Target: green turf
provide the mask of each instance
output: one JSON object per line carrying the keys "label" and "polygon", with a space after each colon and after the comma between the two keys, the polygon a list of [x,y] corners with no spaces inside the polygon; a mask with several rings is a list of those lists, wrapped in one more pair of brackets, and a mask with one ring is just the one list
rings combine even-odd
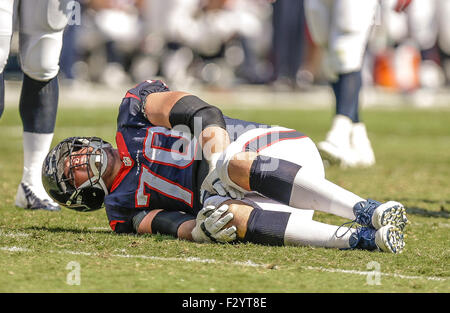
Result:
{"label": "green turf", "polygon": [[[373,168],[344,170],[337,168],[327,168],[327,178],[365,198],[369,197],[382,201],[397,199],[405,204],[411,223],[406,231],[407,237],[405,252],[399,255],[375,252],[351,251],[305,247],[269,247],[250,244],[224,245],[200,244],[185,242],[162,236],[115,235],[109,229],[104,211],[82,214],[65,209],[59,213],[40,211],[32,212],[14,207],[14,196],[22,173],[22,154],[21,125],[17,110],[7,108],[0,122],[1,153],[0,158],[0,198],[0,292],[226,292],[449,292],[450,176],[450,113],[430,110],[367,110],[364,115],[377,158],[377,164]],[[79,109],[59,108],[54,144],[67,136],[96,135],[113,142],[115,133],[116,108]],[[259,111],[253,110],[224,110],[228,115],[261,122],[295,128],[307,134],[316,141],[324,138],[331,119],[331,112],[323,110],[307,110]],[[368,265],[376,261],[381,271],[380,285],[374,284],[359,272],[373,271]],[[72,260],[80,265],[80,285],[69,285],[67,278],[73,268],[66,268]],[[330,215],[316,213],[316,220],[339,225],[347,220]]]}

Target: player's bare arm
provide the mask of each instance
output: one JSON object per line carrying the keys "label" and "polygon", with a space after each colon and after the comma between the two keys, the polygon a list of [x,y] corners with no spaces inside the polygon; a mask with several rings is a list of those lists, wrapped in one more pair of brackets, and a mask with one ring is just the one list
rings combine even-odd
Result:
{"label": "player's bare arm", "polygon": [[[159,92],[150,94],[146,99],[145,108],[145,113],[148,119],[153,125],[166,127],[170,129],[183,120],[195,135],[194,123],[193,119],[198,118],[202,118],[202,128],[199,137],[199,141],[207,158],[213,153],[223,152],[230,142],[228,134],[224,128],[216,125],[217,119],[221,117],[221,112],[215,107],[208,104],[192,94],[180,91],[169,91],[167,92]],[[183,117],[178,116],[183,109],[186,109]],[[211,112],[207,114],[203,114],[206,110]]]}
{"label": "player's bare arm", "polygon": [[[144,217],[137,230],[137,234],[144,234],[149,233],[147,234],[157,233],[158,229],[152,229],[152,223],[157,215],[162,213],[164,215],[165,211],[161,209],[151,211]],[[176,233],[170,234],[180,239],[193,241],[191,233],[195,225],[195,219],[192,215],[192,219],[182,222],[177,228]]]}
{"label": "player's bare arm", "polygon": [[172,126],[170,122],[170,112],[178,100],[185,96],[190,95],[189,93],[178,91],[170,91],[166,92],[158,92],[147,95],[145,106],[145,113],[148,120],[154,125],[158,126],[162,126],[170,129]]}

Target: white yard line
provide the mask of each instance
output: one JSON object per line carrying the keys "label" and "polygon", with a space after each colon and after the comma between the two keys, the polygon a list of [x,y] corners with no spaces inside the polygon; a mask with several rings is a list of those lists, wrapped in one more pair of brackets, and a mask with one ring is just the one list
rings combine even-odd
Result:
{"label": "white yard line", "polygon": [[[257,264],[249,260],[245,262],[234,262],[230,263],[228,262],[220,261],[213,259],[205,259],[194,257],[181,258],[171,257],[165,257],[142,255],[116,254],[112,254],[111,257],[128,258],[134,258],[155,260],[164,261],[192,262],[202,263],[223,264],[229,264],[242,266],[257,267],[265,267],[268,265],[262,264]],[[50,253],[67,254],[75,255],[92,256],[96,256],[100,254],[96,253],[83,252],[63,250],[61,251],[49,251]]]}
{"label": "white yard line", "polygon": [[[144,259],[162,261],[188,262],[199,263],[233,265],[249,267],[271,268],[271,265],[254,263],[253,261],[249,260],[245,262],[235,261],[237,262],[229,262],[212,259],[206,259],[195,257],[178,258],[176,257],[166,257],[143,255],[117,254],[111,254],[110,257]],[[361,271],[329,268],[308,266],[304,266],[303,269],[315,271],[320,271],[324,272],[345,274],[360,275],[364,276],[373,275],[374,271]],[[379,275],[384,276],[412,280],[424,279],[434,281],[445,281],[449,278],[445,277],[421,276],[414,276],[391,273],[380,272]],[[62,250],[58,251],[50,250],[49,253],[72,255],[91,256],[98,256],[101,254],[95,253],[78,251]],[[15,246],[11,247],[0,247],[0,251],[15,252],[35,252],[32,250]]]}
{"label": "white yard line", "polygon": [[26,237],[31,236],[27,233],[19,232],[4,232],[0,230],[0,236],[15,238],[22,237]]}
{"label": "white yard line", "polygon": [[89,228],[88,229],[88,230],[99,231],[111,231],[111,228],[109,227],[91,227]]}
{"label": "white yard line", "polygon": [[1,252],[2,251],[13,252],[33,252],[33,251],[28,249],[14,246],[12,247],[0,247]]}

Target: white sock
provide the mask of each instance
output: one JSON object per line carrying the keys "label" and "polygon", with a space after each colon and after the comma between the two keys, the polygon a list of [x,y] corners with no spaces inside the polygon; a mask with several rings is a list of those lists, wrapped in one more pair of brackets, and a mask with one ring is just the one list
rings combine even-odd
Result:
{"label": "white sock", "polygon": [[310,246],[330,248],[337,248],[342,249],[349,248],[349,239],[351,235],[355,230],[344,227],[326,224],[311,220],[305,218],[299,214],[291,213],[286,229],[284,237],[284,241],[285,245],[304,246]]}
{"label": "white sock", "polygon": [[50,148],[53,136],[53,133],[49,134],[42,134],[38,133],[24,132],[23,135],[24,164],[22,181],[30,186],[33,192],[41,199],[49,199],[49,198],[42,184],[41,172],[43,162]]}
{"label": "white sock", "polygon": [[353,220],[355,217],[353,213],[353,208],[355,204],[366,200],[349,191],[331,182],[324,178],[313,175],[307,171],[303,171],[300,169],[295,177],[291,193],[289,206],[304,209],[311,209],[329,213]]}

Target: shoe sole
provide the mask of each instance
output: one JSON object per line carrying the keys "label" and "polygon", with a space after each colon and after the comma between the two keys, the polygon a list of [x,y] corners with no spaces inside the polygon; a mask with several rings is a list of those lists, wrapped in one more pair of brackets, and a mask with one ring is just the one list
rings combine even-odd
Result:
{"label": "shoe sole", "polygon": [[388,252],[396,254],[402,253],[405,246],[404,237],[403,231],[396,227],[388,225],[381,228],[376,232],[375,237],[375,242],[377,246],[381,251]]}
{"label": "shoe sole", "polygon": [[356,159],[352,159],[345,156],[349,154],[353,150],[348,150],[347,152],[343,152],[342,149],[338,148],[334,145],[326,141],[323,141],[316,145],[323,160],[327,162],[331,165],[336,165],[342,168],[361,167],[367,167],[363,163],[359,164],[359,163]]}
{"label": "shoe sole", "polygon": [[18,192],[17,190],[15,201],[15,206],[26,210],[39,210],[56,211],[60,211],[61,207],[58,205],[53,205],[44,200],[40,200],[40,205],[35,206],[31,206],[27,199],[22,185],[19,185]]}
{"label": "shoe sole", "polygon": [[38,210],[55,211],[61,211],[61,208],[59,206],[57,207],[50,205],[46,206],[30,207],[24,207],[16,206],[16,207],[25,209],[26,210],[35,211],[33,210]]}
{"label": "shoe sole", "polygon": [[398,228],[403,231],[407,224],[408,220],[406,214],[406,210],[402,204],[398,202],[394,201],[390,201],[380,205],[374,212],[372,223],[375,229],[379,229],[384,226],[389,225],[394,226]]}

